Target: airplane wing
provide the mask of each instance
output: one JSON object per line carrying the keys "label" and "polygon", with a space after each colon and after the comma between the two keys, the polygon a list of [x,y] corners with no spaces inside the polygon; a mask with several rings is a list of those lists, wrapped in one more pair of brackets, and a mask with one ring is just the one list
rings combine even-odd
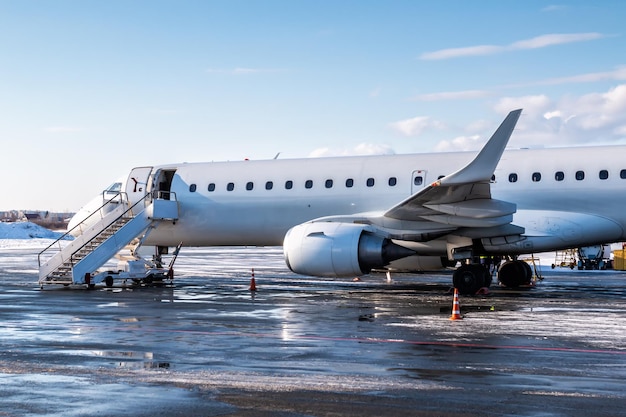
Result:
{"label": "airplane wing", "polygon": [[[292,271],[306,275],[323,276],[348,276],[352,274],[366,273],[372,269],[388,265],[392,262],[421,252],[436,251],[435,247],[443,244],[448,254],[448,258],[452,259],[456,249],[471,246],[473,238],[483,238],[523,234],[523,228],[510,224],[517,209],[516,204],[492,199],[490,185],[493,175],[522,110],[515,110],[509,114],[475,158],[464,167],[438,180],[384,212],[323,217],[295,226],[288,231],[283,244],[286,262]],[[447,236],[446,242],[436,241]],[[464,229],[461,234],[456,233],[460,229]],[[429,249],[430,241],[434,246]],[[458,253],[465,255],[465,250]]]}
{"label": "airplane wing", "polygon": [[505,119],[476,157],[469,164],[455,172],[436,181],[385,212],[383,216],[392,219],[408,221],[430,221],[441,224],[459,227],[489,227],[498,226],[510,223],[516,210],[516,205],[512,203],[491,199],[490,183],[497,165],[507,144],[520,115],[522,110],[518,109],[509,113]]}

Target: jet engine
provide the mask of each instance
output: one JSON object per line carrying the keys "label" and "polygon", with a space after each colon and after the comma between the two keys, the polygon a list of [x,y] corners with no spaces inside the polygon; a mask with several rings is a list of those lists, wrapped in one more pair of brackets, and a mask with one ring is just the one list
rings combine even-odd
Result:
{"label": "jet engine", "polygon": [[285,259],[288,267],[297,274],[325,277],[339,277],[356,276],[366,274],[375,268],[381,268],[393,261],[414,254],[414,251],[395,244],[389,239],[376,234],[374,229],[365,225],[346,223],[324,222],[314,222],[301,224],[290,229],[285,236],[283,247]]}

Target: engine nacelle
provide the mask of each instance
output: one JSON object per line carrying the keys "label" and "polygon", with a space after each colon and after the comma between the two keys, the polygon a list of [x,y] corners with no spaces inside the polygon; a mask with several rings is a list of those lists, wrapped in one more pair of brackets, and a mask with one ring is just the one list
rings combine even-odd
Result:
{"label": "engine nacelle", "polygon": [[297,274],[325,277],[342,277],[362,275],[368,273],[374,268],[382,268],[390,262],[397,259],[414,254],[412,250],[396,245],[389,239],[375,234],[373,229],[367,226],[349,223],[319,222],[301,224],[290,229],[286,235],[283,243],[285,259],[288,267]]}

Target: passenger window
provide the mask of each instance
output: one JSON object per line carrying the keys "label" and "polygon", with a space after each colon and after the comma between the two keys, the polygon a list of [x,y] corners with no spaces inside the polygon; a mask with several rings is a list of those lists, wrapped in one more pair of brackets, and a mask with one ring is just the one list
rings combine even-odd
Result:
{"label": "passenger window", "polygon": [[414,185],[419,186],[421,186],[423,183],[423,177],[421,176],[416,176],[414,179]]}
{"label": "passenger window", "polygon": [[536,172],[532,174],[532,181],[535,182],[539,182],[541,179],[541,173],[537,172]]}
{"label": "passenger window", "polygon": [[577,171],[575,175],[576,180],[580,181],[585,179],[585,175],[584,171]]}
{"label": "passenger window", "polygon": [[559,171],[555,173],[555,180],[558,181],[563,181],[564,179],[564,173],[565,172]]}
{"label": "passenger window", "polygon": [[311,180],[307,180],[305,183],[305,188],[307,189],[311,189],[313,186],[313,181]]}
{"label": "passenger window", "polygon": [[620,178],[622,179],[626,179],[626,169],[622,169],[620,172]]}
{"label": "passenger window", "polygon": [[512,173],[510,174],[509,175],[509,182],[513,183],[518,181],[518,175],[516,173]]}
{"label": "passenger window", "polygon": [[609,175],[608,171],[606,170],[601,170],[599,173],[599,177],[601,180],[605,180],[608,179]]}
{"label": "passenger window", "polygon": [[253,190],[254,185],[253,182],[247,182],[246,186],[246,190],[250,191]]}
{"label": "passenger window", "polygon": [[[347,188],[349,188],[353,187],[354,183],[354,180],[350,178],[348,179],[346,179],[346,184],[345,184]],[[626,170],[625,171],[626,173]]]}
{"label": "passenger window", "polygon": [[285,190],[291,190],[293,187],[293,181],[289,180],[288,180],[286,181],[285,182]]}
{"label": "passenger window", "polygon": [[491,182],[496,182],[496,177],[494,173],[491,178]]}
{"label": "passenger window", "polygon": [[215,183],[210,183],[208,186],[208,191],[211,192],[215,191],[216,186]]}
{"label": "passenger window", "polygon": [[325,182],[325,187],[328,189],[333,187],[333,180],[331,179],[327,179]]}
{"label": "passenger window", "polygon": [[197,188],[196,184],[191,184],[189,187],[189,191],[193,193],[194,191],[195,193]]}
{"label": "passenger window", "polygon": [[395,177],[390,177],[388,181],[388,185],[392,187],[396,185],[397,183],[397,178]]}
{"label": "passenger window", "polygon": [[265,185],[265,189],[268,190],[272,190],[273,188],[273,182],[271,181],[267,181]]}
{"label": "passenger window", "polygon": [[227,191],[233,191],[234,189],[234,183],[231,182],[227,184]]}
{"label": "passenger window", "polygon": [[375,183],[375,182],[374,178],[368,178],[366,183],[368,187],[373,187]]}

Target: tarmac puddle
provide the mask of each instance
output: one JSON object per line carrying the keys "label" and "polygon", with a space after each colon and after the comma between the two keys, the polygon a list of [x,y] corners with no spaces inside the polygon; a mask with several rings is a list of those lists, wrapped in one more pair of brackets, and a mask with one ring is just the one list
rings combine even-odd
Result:
{"label": "tarmac puddle", "polygon": [[89,357],[107,360],[113,366],[118,368],[137,369],[170,369],[172,365],[169,361],[156,361],[153,352],[127,351],[105,350],[76,349],[74,350],[64,350],[56,352],[72,356]]}
{"label": "tarmac puddle", "polygon": [[539,313],[545,313],[564,312],[571,313],[569,312],[578,313],[620,313],[623,311],[621,309],[613,308],[599,308],[595,307],[591,308],[579,307],[581,306],[575,307],[530,307],[519,310],[524,312]]}
{"label": "tarmac puddle", "polygon": [[248,318],[271,319],[284,319],[287,314],[289,309],[279,308],[274,309],[266,309],[268,310],[258,309],[250,311],[233,311],[235,312],[221,311],[216,314],[221,317],[229,317]]}
{"label": "tarmac puddle", "polygon": [[185,388],[179,388],[166,384],[161,385],[121,382],[104,373],[100,373],[99,377],[70,376],[51,373],[27,374],[12,374],[0,373],[1,408],[0,416],[25,416],[44,415],[49,417],[86,416],[139,416],[206,415],[214,416],[230,414],[237,410],[234,406],[216,400],[209,396],[202,396],[196,391]]}

